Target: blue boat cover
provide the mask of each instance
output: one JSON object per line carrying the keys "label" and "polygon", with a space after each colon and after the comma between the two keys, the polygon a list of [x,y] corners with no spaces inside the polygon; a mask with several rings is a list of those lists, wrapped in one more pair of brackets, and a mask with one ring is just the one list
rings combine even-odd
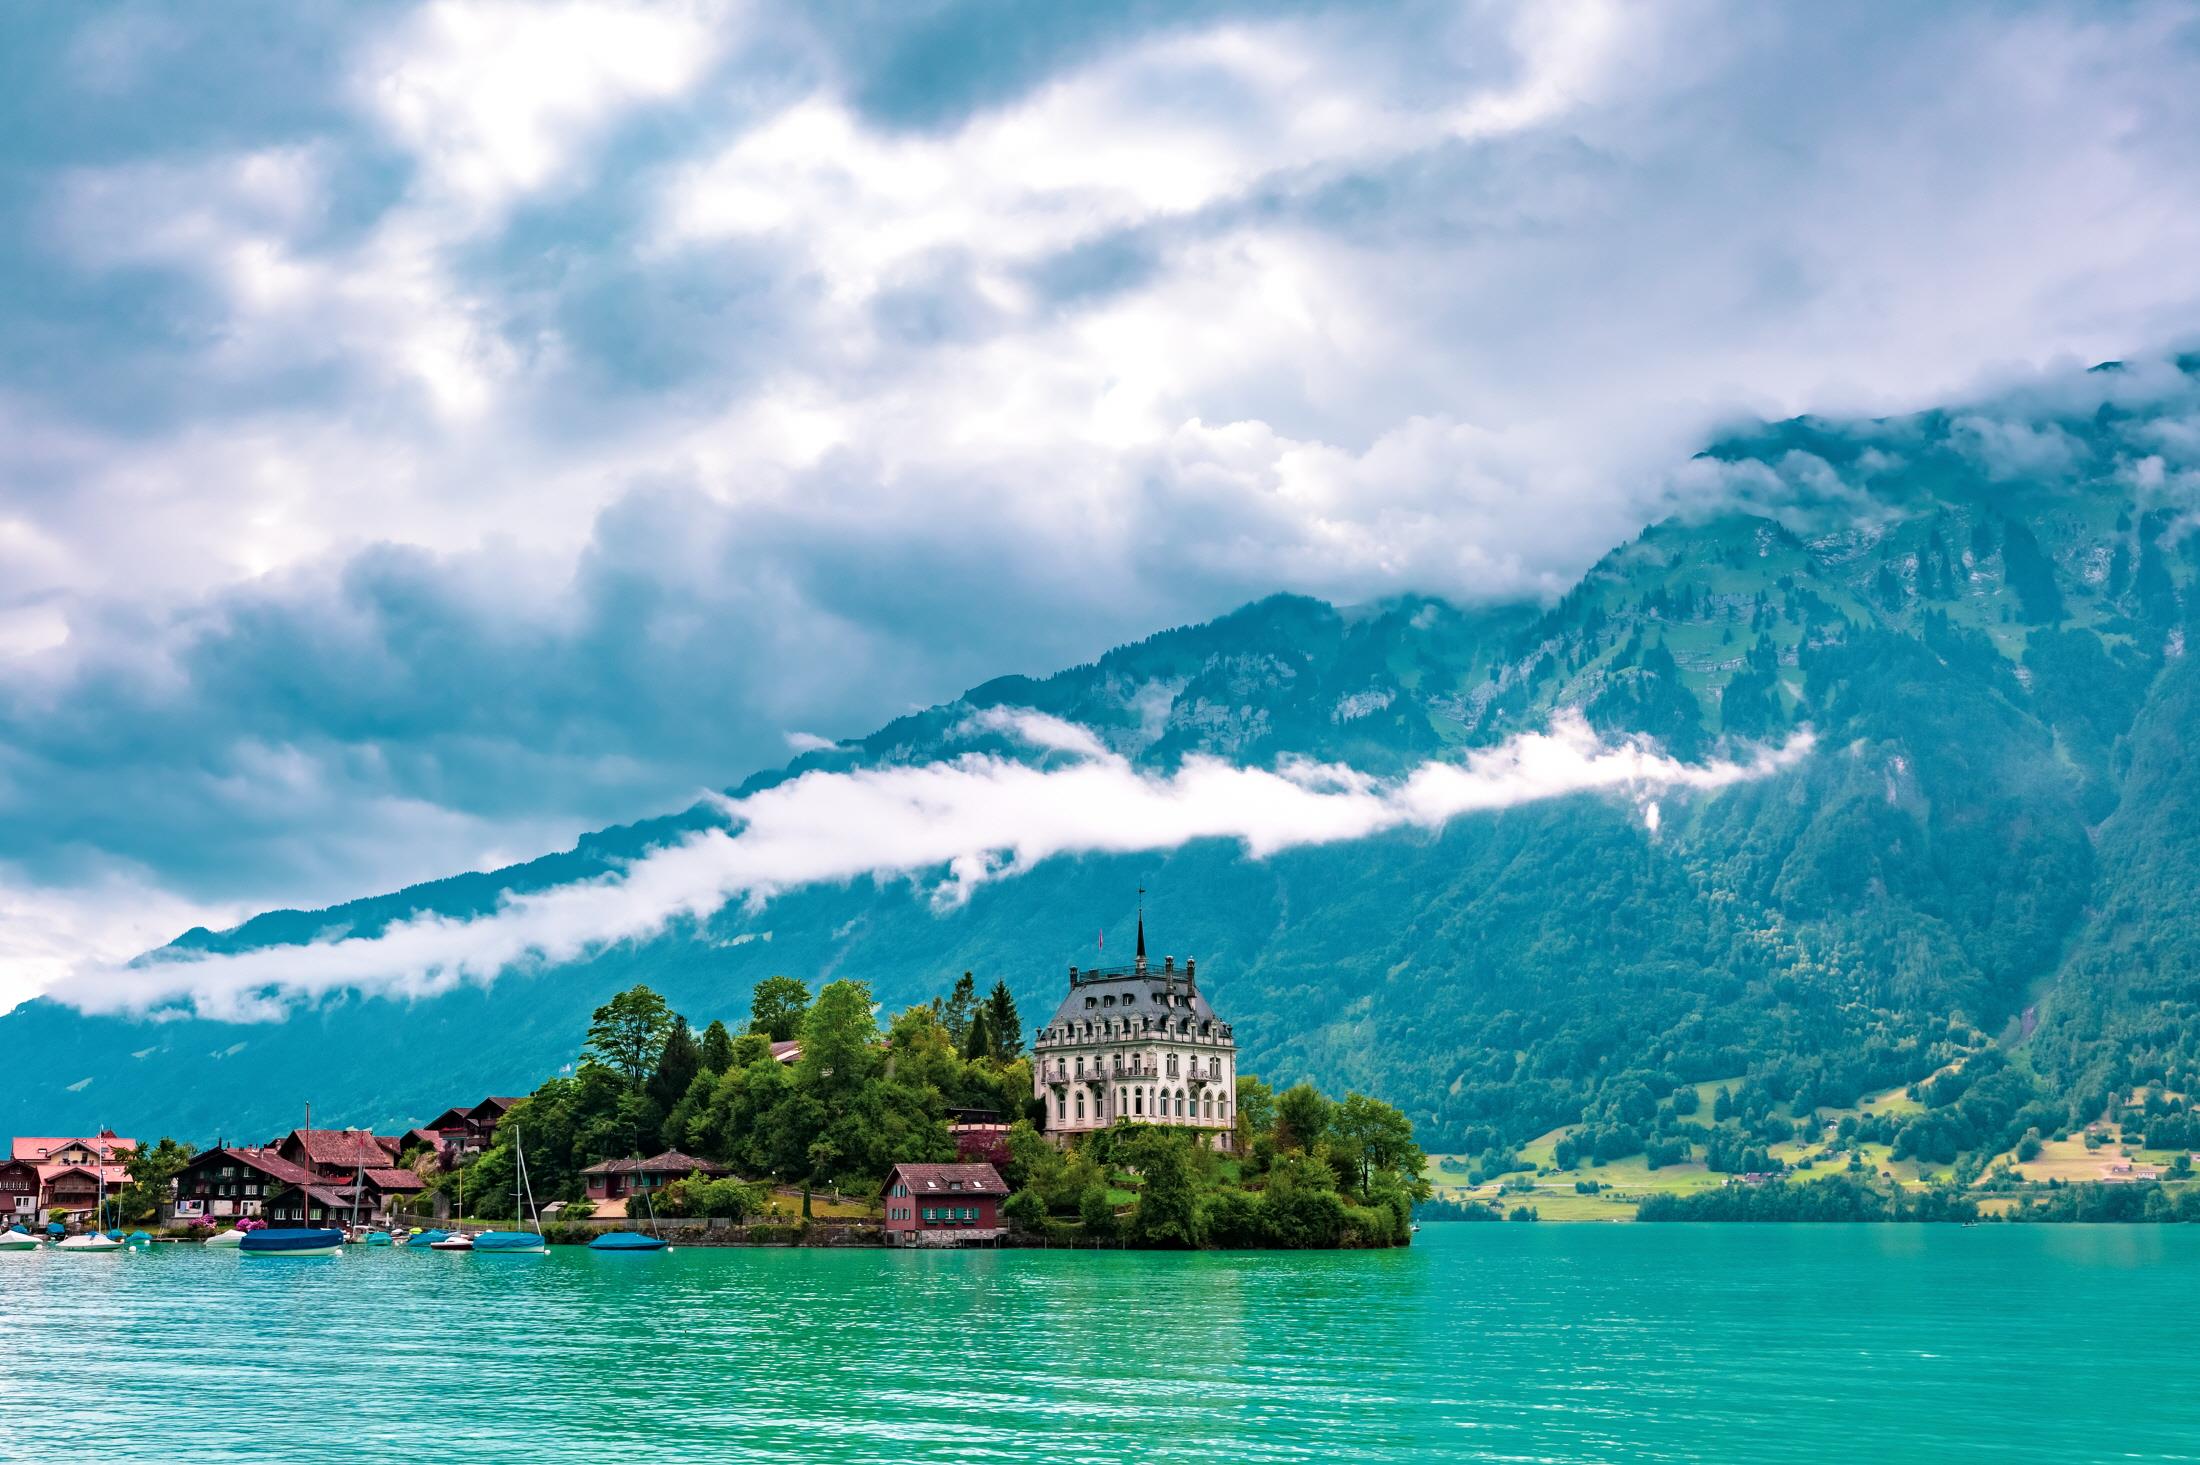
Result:
{"label": "blue boat cover", "polygon": [[589,1243],[589,1249],[607,1251],[653,1251],[663,1249],[668,1245],[663,1239],[629,1231],[613,1231],[599,1235]]}
{"label": "blue boat cover", "polygon": [[62,1223],[50,1222],[46,1228],[47,1234],[51,1236],[65,1235],[66,1229]]}
{"label": "blue boat cover", "polygon": [[275,1252],[318,1249],[341,1245],[344,1239],[342,1231],[330,1228],[263,1228],[245,1234],[240,1244],[242,1251]]}
{"label": "blue boat cover", "polygon": [[404,1244],[413,1247],[427,1247],[440,1240],[446,1239],[449,1233],[442,1230],[430,1229],[410,1236]]}
{"label": "blue boat cover", "polygon": [[543,1249],[545,1244],[542,1238],[533,1232],[519,1231],[492,1231],[478,1234],[474,1239],[474,1250],[479,1251],[529,1251]]}
{"label": "blue boat cover", "polygon": [[9,1228],[9,1234],[29,1234],[23,1225],[17,1224]]}

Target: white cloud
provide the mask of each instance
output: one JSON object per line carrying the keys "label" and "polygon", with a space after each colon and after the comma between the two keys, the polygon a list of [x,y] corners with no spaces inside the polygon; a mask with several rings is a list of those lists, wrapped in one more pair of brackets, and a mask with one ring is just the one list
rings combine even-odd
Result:
{"label": "white cloud", "polygon": [[1254,859],[1299,846],[1355,840],[1398,829],[1433,829],[1464,815],[1582,793],[1715,790],[1793,765],[1813,747],[1807,732],[1746,762],[1681,763],[1640,742],[1604,743],[1575,716],[1454,762],[1428,762],[1400,780],[1379,780],[1344,766],[1297,761],[1270,771],[1196,757],[1166,777],[1139,772],[1083,731],[1040,713],[994,712],[989,726],[1075,757],[1068,765],[1042,768],[985,755],[914,767],[814,773],[724,804],[733,828],[707,831],[634,861],[616,877],[508,898],[498,913],[475,920],[421,917],[379,935],[221,956],[169,959],[78,974],[52,988],[52,997],[88,1012],[192,1012],[224,1020],[277,1020],[295,1003],[345,988],[393,998],[427,995],[464,981],[489,982],[509,968],[566,962],[604,946],[653,936],[678,919],[704,920],[737,898],[761,905],[778,892],[805,885],[947,872],[931,893],[936,905],[959,904],[981,884],[1015,876],[1062,853],[1169,849],[1199,839],[1237,839]]}
{"label": "white cloud", "polygon": [[488,208],[562,180],[576,149],[622,108],[675,97],[696,82],[726,39],[728,6],[709,3],[508,3],[504,0],[438,0],[421,8],[390,44],[374,49],[360,80],[369,104],[396,138],[420,158],[436,193],[473,208]]}
{"label": "white cloud", "polygon": [[0,866],[0,1012],[5,1012],[87,965],[120,964],[198,924],[214,928],[231,925],[249,912],[235,903],[201,903],[178,897],[143,873],[110,867],[67,888],[31,883],[22,871]]}

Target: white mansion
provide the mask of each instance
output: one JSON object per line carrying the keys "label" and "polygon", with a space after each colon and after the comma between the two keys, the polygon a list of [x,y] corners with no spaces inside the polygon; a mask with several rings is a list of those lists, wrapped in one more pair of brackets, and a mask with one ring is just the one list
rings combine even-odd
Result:
{"label": "white mansion", "polygon": [[1194,962],[1188,959],[1180,971],[1169,956],[1157,972],[1148,966],[1141,915],[1135,963],[1128,967],[1069,971],[1070,991],[1034,1044],[1034,1093],[1047,1107],[1049,1132],[1060,1139],[1107,1127],[1119,1119],[1206,1129],[1217,1149],[1231,1148],[1236,1052],[1230,1025],[1220,1020],[1196,987]]}

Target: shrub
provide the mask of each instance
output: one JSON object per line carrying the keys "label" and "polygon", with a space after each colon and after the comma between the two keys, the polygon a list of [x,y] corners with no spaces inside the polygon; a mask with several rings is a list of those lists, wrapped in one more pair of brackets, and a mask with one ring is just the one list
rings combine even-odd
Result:
{"label": "shrub", "polygon": [[708,1179],[698,1173],[673,1183],[656,1197],[655,1206],[658,1213],[666,1216],[723,1218],[738,1221],[763,1210],[769,1197],[768,1186],[729,1178]]}
{"label": "shrub", "polygon": [[1261,1201],[1258,1197],[1239,1190],[1224,1189],[1204,1197],[1200,1209],[1200,1226],[1210,1245],[1232,1248],[1253,1248],[1268,1245],[1268,1231]]}

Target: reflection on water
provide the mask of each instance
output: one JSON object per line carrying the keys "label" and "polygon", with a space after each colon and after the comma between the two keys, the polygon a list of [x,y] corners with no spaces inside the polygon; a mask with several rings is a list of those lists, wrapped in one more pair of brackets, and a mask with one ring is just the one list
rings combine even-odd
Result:
{"label": "reflection on water", "polygon": [[105,1461],[349,1459],[956,1460],[1821,1460],[2190,1458],[2200,1446],[2200,1376],[2183,1331],[2200,1306],[2200,1228],[1614,1227],[1431,1225],[1408,1253],[1320,1255],[704,1250],[621,1257],[565,1248],[535,1259],[356,1248],[339,1258],[279,1260],[173,1246],[126,1256],[0,1255],[0,1459],[51,1459],[61,1437],[22,1426],[54,1418],[55,1400],[97,1401],[68,1415],[67,1457]]}

